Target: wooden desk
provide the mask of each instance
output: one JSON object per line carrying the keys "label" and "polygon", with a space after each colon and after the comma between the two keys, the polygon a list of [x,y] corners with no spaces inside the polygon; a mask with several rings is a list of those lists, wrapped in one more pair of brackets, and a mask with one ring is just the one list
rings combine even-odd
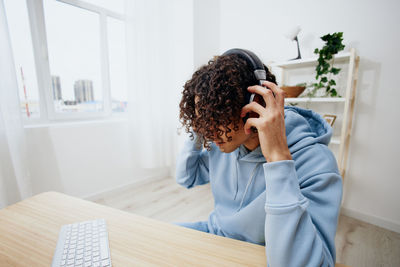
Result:
{"label": "wooden desk", "polygon": [[264,247],[248,243],[209,234],[161,222],[97,204],[55,192],[47,192],[25,200],[0,210],[0,266],[50,266],[58,238],[61,225],[99,218],[106,218],[109,235],[109,242],[113,267],[142,266],[231,266],[235,265],[258,266],[265,266],[266,260]]}
{"label": "wooden desk", "polygon": [[108,227],[112,266],[116,267],[139,266],[266,266],[265,248],[261,246],[205,233],[161,222],[55,192],[47,192],[35,196],[0,210],[0,266],[50,266],[58,238],[61,225],[99,218],[105,218]]}

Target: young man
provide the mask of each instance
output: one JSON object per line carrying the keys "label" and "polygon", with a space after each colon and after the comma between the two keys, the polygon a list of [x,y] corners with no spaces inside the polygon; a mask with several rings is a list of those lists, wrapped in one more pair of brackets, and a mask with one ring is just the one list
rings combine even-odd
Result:
{"label": "young man", "polygon": [[[327,146],[332,134],[332,129],[321,116],[312,111],[293,107],[284,107],[284,92],[276,85],[275,78],[267,69],[267,81],[262,86],[258,86],[251,67],[247,61],[236,55],[225,55],[212,60],[195,72],[190,80],[186,82],[180,106],[180,118],[191,138],[186,141],[177,161],[176,178],[178,183],[188,188],[210,182],[215,203],[215,209],[209,216],[208,222],[182,223],[180,225],[206,232],[259,244],[266,246],[267,261],[269,266],[335,266],[335,251],[334,240],[342,194],[342,182],[334,156]],[[245,96],[246,90],[261,97],[264,101],[246,103]],[[251,114],[250,118],[243,120],[246,114]]]}

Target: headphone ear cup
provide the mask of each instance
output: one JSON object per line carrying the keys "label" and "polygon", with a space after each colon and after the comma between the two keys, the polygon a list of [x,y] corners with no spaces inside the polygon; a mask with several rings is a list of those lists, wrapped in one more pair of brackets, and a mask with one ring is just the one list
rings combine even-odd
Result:
{"label": "headphone ear cup", "polygon": [[258,103],[259,104],[264,107],[266,107],[266,104],[263,97],[261,95],[257,94],[256,93],[253,101]]}
{"label": "headphone ear cup", "polygon": [[[255,94],[253,101],[253,102],[257,102],[259,104],[264,107],[266,107],[266,104],[262,96]],[[247,119],[250,118],[258,118],[259,116],[259,114],[255,112],[251,111],[247,113],[245,117],[243,117],[243,122],[246,123]]]}
{"label": "headphone ear cup", "polygon": [[[245,117],[242,118],[244,125],[247,122],[248,118],[258,118],[259,116],[259,114],[255,112],[251,111],[247,113]],[[253,101],[258,103],[259,104],[264,107],[266,107],[266,104],[262,96],[255,94]],[[253,127],[251,127],[251,129],[253,133],[257,133],[257,128]]]}

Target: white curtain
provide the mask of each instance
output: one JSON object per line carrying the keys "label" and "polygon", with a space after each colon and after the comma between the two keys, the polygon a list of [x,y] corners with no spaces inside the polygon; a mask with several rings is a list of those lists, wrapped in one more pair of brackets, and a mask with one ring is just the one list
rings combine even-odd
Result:
{"label": "white curtain", "polygon": [[152,168],[169,167],[173,171],[175,164],[175,158],[178,150],[177,143],[177,129],[179,125],[178,116],[178,107],[183,84],[189,77],[193,70],[193,32],[192,21],[193,6],[192,1],[180,0],[165,1],[161,0],[134,0],[127,2],[127,22],[128,72],[130,136],[133,142],[131,150],[137,166],[143,168]]}
{"label": "white curtain", "polygon": [[26,154],[26,144],[19,105],[18,94],[18,88],[16,76],[12,54],[8,29],[3,1],[0,1],[0,208],[2,208],[32,195],[31,185]]}

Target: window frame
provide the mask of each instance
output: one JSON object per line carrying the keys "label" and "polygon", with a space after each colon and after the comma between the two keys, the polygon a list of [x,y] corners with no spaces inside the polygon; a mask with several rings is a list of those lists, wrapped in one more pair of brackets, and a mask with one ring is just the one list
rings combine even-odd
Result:
{"label": "window frame", "polygon": [[40,113],[38,118],[24,118],[24,125],[43,124],[64,121],[79,121],[99,119],[105,119],[115,117],[120,118],[126,116],[124,113],[114,113],[112,109],[111,86],[109,60],[108,34],[107,19],[109,17],[120,20],[126,24],[125,15],[79,0],[53,0],[62,3],[71,5],[77,8],[81,8],[99,14],[100,38],[100,61],[101,77],[103,93],[103,111],[89,112],[81,111],[74,113],[64,113],[56,112],[53,97],[50,67],[49,61],[46,28],[44,14],[44,9],[43,0],[26,0],[29,21],[32,38],[33,51],[38,84],[39,98],[39,107]]}

